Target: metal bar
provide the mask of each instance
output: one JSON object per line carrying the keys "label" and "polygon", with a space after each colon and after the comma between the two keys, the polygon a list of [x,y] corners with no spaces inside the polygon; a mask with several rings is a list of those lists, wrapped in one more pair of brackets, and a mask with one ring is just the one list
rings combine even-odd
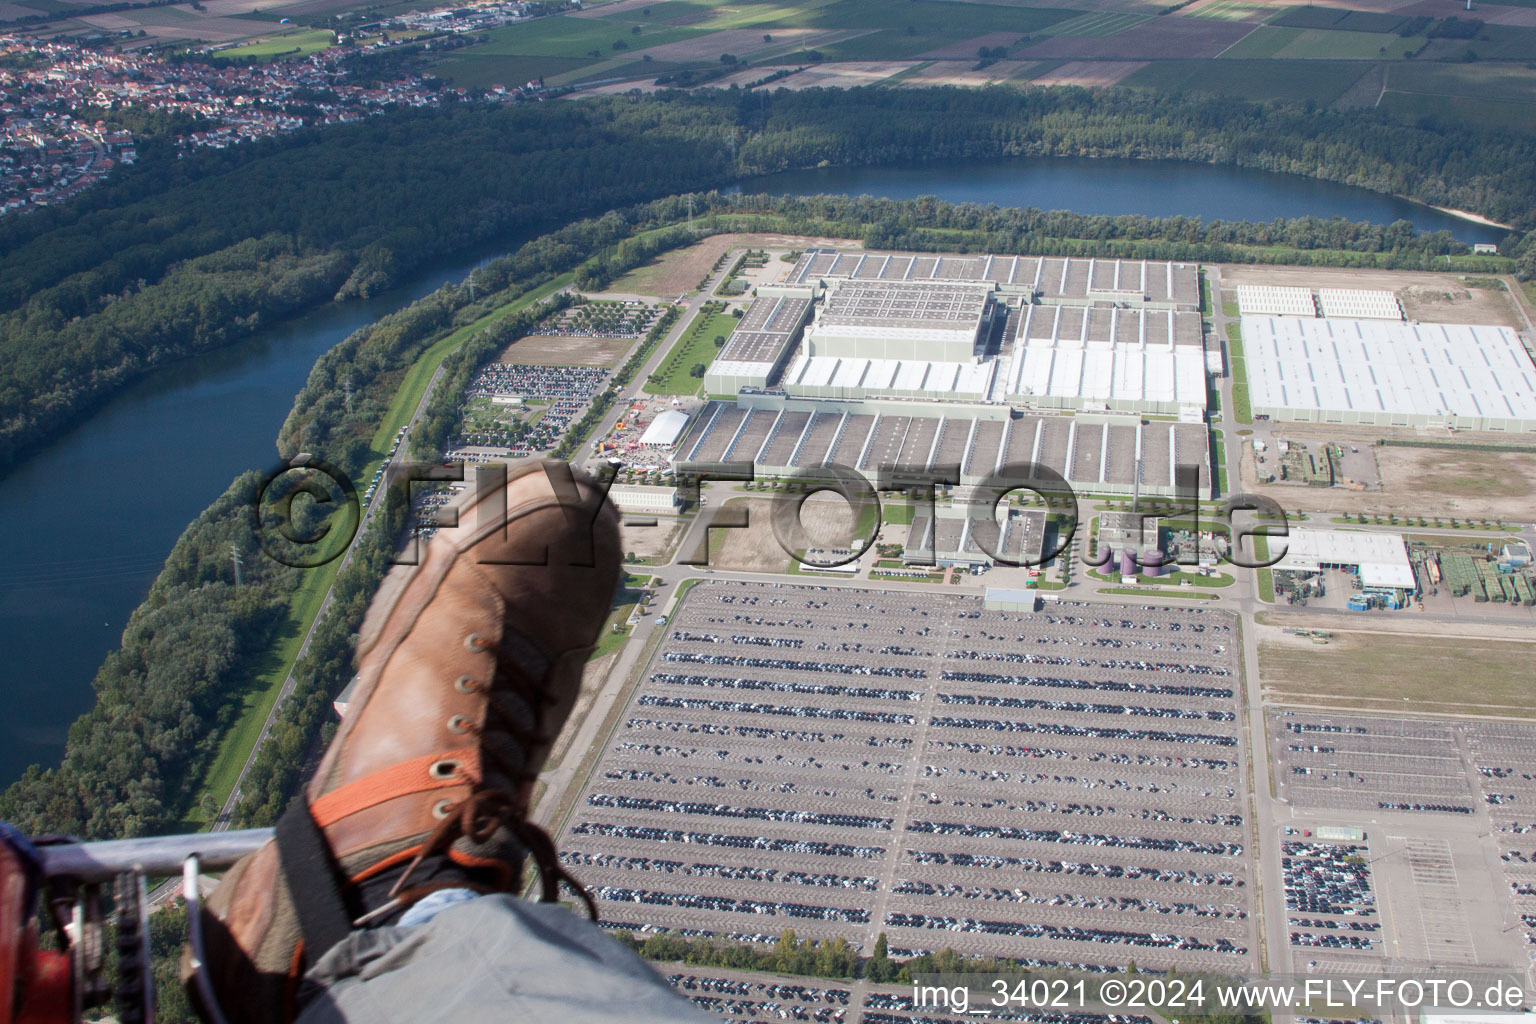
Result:
{"label": "metal bar", "polygon": [[273,837],[273,829],[267,828],[46,846],[38,846],[45,874],[50,877],[70,877],[89,883],[107,882],[122,872],[135,871],[153,877],[179,875],[188,856],[196,856],[204,870],[223,871]]}

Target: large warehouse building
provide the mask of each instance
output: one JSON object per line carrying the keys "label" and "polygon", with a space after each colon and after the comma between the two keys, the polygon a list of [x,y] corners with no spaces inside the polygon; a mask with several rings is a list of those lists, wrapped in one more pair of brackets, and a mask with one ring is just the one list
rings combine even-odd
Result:
{"label": "large warehouse building", "polygon": [[1242,318],[1242,335],[1253,414],[1283,421],[1389,427],[1440,428],[1523,433],[1536,432],[1536,370],[1518,335],[1507,327],[1408,323],[1384,319],[1338,319],[1249,315]]}
{"label": "large warehouse building", "polygon": [[[692,461],[751,460],[765,476],[833,462],[874,474],[882,466],[961,466],[962,483],[977,483],[1006,465],[1030,463],[1097,493],[1172,494],[1177,466],[1194,466],[1208,494],[1211,474],[1205,413],[1207,370],[1196,265],[1166,262],[1001,256],[949,256],[812,250],[801,255],[784,283],[760,287],[740,324],[705,377],[706,390],[719,400],[706,409],[677,456]],[[1162,416],[1179,422],[1145,422],[1144,416]]]}
{"label": "large warehouse building", "polygon": [[749,461],[761,477],[788,475],[821,465],[836,464],[859,470],[875,480],[882,466],[922,467],[959,466],[961,485],[976,485],[1014,466],[1039,466],[1036,479],[1063,478],[1082,492],[1113,494],[1175,495],[1177,467],[1190,465],[1198,474],[1200,493],[1209,494],[1212,481],[1207,428],[1203,423],[1148,422],[1138,416],[1081,413],[1075,416],[1015,415],[1007,406],[876,401],[838,401],[795,399],[769,393],[743,395],[738,402],[715,402],[706,407],[677,455],[681,461]]}

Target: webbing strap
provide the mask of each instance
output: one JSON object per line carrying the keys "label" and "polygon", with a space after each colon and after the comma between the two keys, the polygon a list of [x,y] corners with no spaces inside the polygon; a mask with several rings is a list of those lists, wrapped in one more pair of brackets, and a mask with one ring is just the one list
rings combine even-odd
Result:
{"label": "webbing strap", "polygon": [[307,797],[301,795],[289,808],[276,826],[276,841],[283,872],[292,895],[304,940],[305,958],[312,965],[353,931],[352,922],[362,914],[360,908],[354,908],[355,897],[349,898],[350,891],[339,865],[311,813]]}

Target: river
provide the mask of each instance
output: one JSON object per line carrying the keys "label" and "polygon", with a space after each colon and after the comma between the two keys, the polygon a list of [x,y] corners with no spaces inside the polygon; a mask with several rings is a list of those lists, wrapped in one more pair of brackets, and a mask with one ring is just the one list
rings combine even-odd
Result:
{"label": "river", "polygon": [[[465,274],[521,239],[512,239],[443,261],[407,284],[371,299],[323,308],[263,332],[249,341],[156,372],[103,406],[87,422],[42,448],[0,481],[0,644],[7,654],[6,713],[0,717],[0,786],[14,779],[31,763],[57,763],[71,722],[91,706],[91,680],[181,532],[240,472],[273,464],[275,435],[317,356],[357,328]],[[1463,242],[1497,241],[1505,234],[1404,200],[1302,177],[1226,167],[1120,160],[957,160],[881,168],[831,168],[787,173],[745,181],[742,190],[789,194],[846,193],[905,198],[932,194],[946,200],[1106,214],[1195,215],[1207,218],[1263,220],[1312,214],[1386,223],[1405,218],[1424,232],[1448,228]]]}

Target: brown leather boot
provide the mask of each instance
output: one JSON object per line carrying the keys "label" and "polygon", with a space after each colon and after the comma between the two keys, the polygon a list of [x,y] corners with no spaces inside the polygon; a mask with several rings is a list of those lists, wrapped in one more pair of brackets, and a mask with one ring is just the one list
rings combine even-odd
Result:
{"label": "brown leather boot", "polygon": [[[337,941],[351,927],[385,923],[434,888],[466,887],[488,892],[518,890],[525,853],[539,862],[546,901],[553,898],[564,875],[548,836],[525,820],[532,785],[572,707],[595,636],[609,613],[619,571],[618,515],[589,478],[552,459],[510,466],[506,489],[459,502],[459,526],[444,529],[426,546],[419,565],[393,569],[369,608],[358,649],[358,680],[349,711],[301,800],[278,828],[278,839],[233,867],[210,899],[204,919],[205,949],[219,1002],[229,1020],[271,1022],[292,1018],[297,980],[325,951],[305,947]],[[314,924],[315,904],[327,903],[326,885],[335,892],[330,930]]]}

